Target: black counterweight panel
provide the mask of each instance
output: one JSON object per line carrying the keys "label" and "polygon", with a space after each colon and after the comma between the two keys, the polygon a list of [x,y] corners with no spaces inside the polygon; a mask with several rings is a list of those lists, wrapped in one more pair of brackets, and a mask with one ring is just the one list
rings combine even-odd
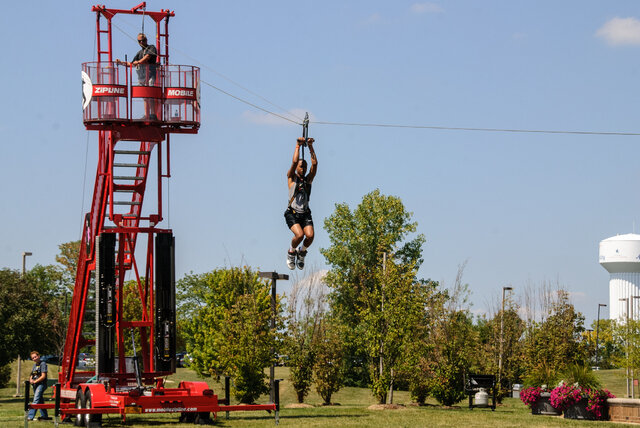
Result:
{"label": "black counterweight panel", "polygon": [[96,239],[96,331],[96,375],[103,373],[114,373],[115,344],[116,300],[115,255],[116,235],[112,233],[102,233]]}
{"label": "black counterweight panel", "polygon": [[176,372],[176,327],[175,276],[174,247],[175,241],[172,233],[157,233],[155,240],[155,304],[154,359],[156,371]]}

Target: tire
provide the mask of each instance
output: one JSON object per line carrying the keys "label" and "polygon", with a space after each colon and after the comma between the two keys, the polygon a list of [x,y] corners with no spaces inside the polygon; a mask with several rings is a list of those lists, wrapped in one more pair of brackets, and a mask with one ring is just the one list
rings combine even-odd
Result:
{"label": "tire", "polygon": [[179,422],[184,423],[194,423],[196,418],[196,413],[190,412],[182,412],[180,417],[179,418]]}
{"label": "tire", "polygon": [[[101,426],[102,418],[102,414],[86,414],[82,416],[84,416],[85,426],[88,427],[92,427]],[[91,392],[88,388],[85,393],[85,408],[89,409],[93,407],[92,402]]]}
{"label": "tire", "polygon": [[[76,392],[75,407],[77,409],[81,409],[85,407],[85,396],[80,389]],[[82,427],[85,426],[85,422],[84,415],[82,414],[76,414],[74,418],[74,426]]]}
{"label": "tire", "polygon": [[209,412],[198,412],[196,416],[194,422],[195,424],[202,425],[207,425],[212,423]]}

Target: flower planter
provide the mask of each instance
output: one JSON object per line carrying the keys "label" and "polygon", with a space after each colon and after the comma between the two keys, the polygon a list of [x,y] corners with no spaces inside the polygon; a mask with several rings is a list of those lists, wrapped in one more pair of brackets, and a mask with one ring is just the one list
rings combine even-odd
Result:
{"label": "flower planter", "polygon": [[564,414],[564,418],[569,419],[596,420],[596,416],[587,410],[588,402],[588,398],[581,398],[577,403],[570,405],[565,409]]}
{"label": "flower planter", "polygon": [[558,416],[562,414],[562,412],[553,407],[550,402],[550,393],[542,393],[539,399],[531,406],[532,414],[535,415],[545,415]]}

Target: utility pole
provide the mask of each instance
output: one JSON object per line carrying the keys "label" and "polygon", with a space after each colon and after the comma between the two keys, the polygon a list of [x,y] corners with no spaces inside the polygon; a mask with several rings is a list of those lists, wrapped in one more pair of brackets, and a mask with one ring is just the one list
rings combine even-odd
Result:
{"label": "utility pole", "polygon": [[502,375],[503,353],[503,348],[504,336],[503,338],[504,330],[504,319],[505,297],[505,292],[513,290],[512,286],[504,286],[502,289],[502,304],[500,326],[500,346],[499,351],[498,384],[498,388],[502,389],[502,383],[501,385]]}
{"label": "utility pole", "polygon": [[599,327],[600,313],[600,309],[601,307],[605,307],[608,305],[604,304],[598,304],[598,312],[596,328],[596,348],[595,353],[596,353],[595,357],[595,361],[596,369],[599,369],[599,362],[598,358],[599,354],[598,355],[599,349]]}
{"label": "utility pole", "polygon": [[625,343],[626,355],[626,397],[629,398],[630,396],[630,382],[629,375],[630,377],[629,358],[629,302],[630,298],[620,298],[619,301],[626,301],[626,331],[627,331]]}
{"label": "utility pole", "polygon": [[[271,279],[271,304],[272,314],[270,327],[272,331],[275,331],[276,325],[276,280],[288,280],[289,276],[285,274],[279,274],[276,272],[258,272],[259,277],[269,279]],[[275,403],[275,384],[274,380],[275,376],[275,348],[272,347],[271,352],[273,357],[272,364],[270,368],[270,397],[271,403]]]}
{"label": "utility pole", "polygon": [[[380,333],[380,339],[379,362],[379,378],[382,379],[383,377],[383,371],[384,365],[383,361],[384,347],[384,341],[383,337],[385,332],[384,326],[382,326],[382,330]],[[381,285],[381,316],[384,324],[384,276],[386,269],[386,252],[383,252],[383,281]]]}
{"label": "utility pole", "polygon": [[[387,254],[385,251],[383,254],[383,271],[382,294],[382,303],[383,321],[384,319],[384,288],[386,284],[386,268]],[[387,403],[389,404],[393,404],[394,377],[394,371],[392,367],[390,370],[390,376],[391,376],[389,389]],[[382,356],[382,350],[383,344],[381,338],[381,355],[380,376],[382,377],[383,373]],[[386,333],[386,327],[385,330]]]}
{"label": "utility pole", "polygon": [[[634,318],[634,312],[635,314],[634,305],[635,299],[640,299],[640,296],[631,296],[630,304],[631,330],[631,337],[630,335],[631,343],[631,349],[635,349],[635,332],[636,328]],[[631,365],[631,398],[635,398],[635,370],[633,362]],[[631,358],[632,362],[635,358]]]}
{"label": "utility pole", "polygon": [[[21,397],[20,387],[21,383],[20,379],[21,373],[21,358],[18,354],[17,360],[18,370],[17,368],[16,387],[16,392],[14,397]],[[26,256],[32,256],[32,252],[22,252],[22,271],[21,278],[24,278],[26,271]]]}

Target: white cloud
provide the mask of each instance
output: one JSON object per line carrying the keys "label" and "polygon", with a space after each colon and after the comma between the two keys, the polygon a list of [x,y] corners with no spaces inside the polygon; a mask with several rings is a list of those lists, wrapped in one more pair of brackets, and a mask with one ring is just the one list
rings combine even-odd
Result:
{"label": "white cloud", "polygon": [[410,7],[411,12],[416,14],[431,13],[441,13],[445,10],[439,5],[435,3],[429,2],[424,3],[415,3]]}
{"label": "white cloud", "polygon": [[[242,114],[243,118],[249,122],[254,124],[275,126],[288,125],[293,123],[275,115],[260,111],[245,110]],[[284,113],[278,112],[274,112],[279,115],[301,123],[305,115],[305,110],[297,108]],[[315,120],[314,116],[310,113],[310,119],[311,121]]]}
{"label": "white cloud", "polygon": [[640,45],[640,20],[632,17],[628,18],[621,18],[617,17],[608,21],[596,32],[596,36],[604,39],[611,45],[615,46],[622,45]]}
{"label": "white cloud", "polygon": [[325,270],[320,270],[311,273],[304,277],[298,281],[299,286],[305,288],[310,287],[321,286],[325,287],[324,279],[329,270],[323,269]]}
{"label": "white cloud", "polygon": [[369,24],[376,24],[382,21],[382,16],[378,13],[374,13],[369,16],[364,20],[364,24],[368,25]]}
{"label": "white cloud", "polygon": [[569,291],[568,294],[570,300],[575,301],[582,302],[580,301],[585,301],[587,296],[586,293],[582,292],[573,292]]}

